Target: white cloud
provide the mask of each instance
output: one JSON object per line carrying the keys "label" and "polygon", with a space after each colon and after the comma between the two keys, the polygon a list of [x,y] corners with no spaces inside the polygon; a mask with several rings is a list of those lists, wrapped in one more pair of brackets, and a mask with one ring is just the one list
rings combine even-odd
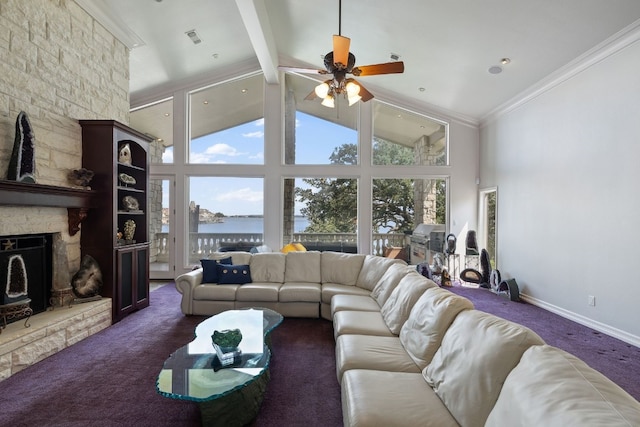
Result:
{"label": "white cloud", "polygon": [[222,143],[218,143],[208,147],[205,151],[205,154],[216,156],[218,155],[227,156],[239,156],[245,154],[240,152],[235,148],[227,144]]}
{"label": "white cloud", "polygon": [[264,136],[264,132],[260,131],[256,131],[256,132],[243,133],[242,136],[248,138],[261,138]]}
{"label": "white cloud", "polygon": [[263,127],[264,125],[264,118],[263,118],[256,120],[254,123],[255,126]]}
{"label": "white cloud", "polygon": [[162,155],[162,162],[165,163],[173,163],[173,151],[172,149],[170,150],[167,149]]}
{"label": "white cloud", "polygon": [[217,201],[222,202],[234,201],[253,202],[261,202],[263,199],[263,192],[254,190],[250,188],[246,187],[247,188],[242,188],[225,193],[220,193],[216,198]]}

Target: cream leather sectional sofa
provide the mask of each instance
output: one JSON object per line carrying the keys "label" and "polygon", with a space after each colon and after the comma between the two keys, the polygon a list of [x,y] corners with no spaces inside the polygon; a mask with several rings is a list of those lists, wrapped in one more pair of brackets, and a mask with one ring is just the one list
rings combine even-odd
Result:
{"label": "cream leather sectional sofa", "polygon": [[336,342],[336,375],[341,386],[344,426],[562,426],[640,426],[640,403],[611,381],[572,355],[546,344],[536,333],[525,327],[474,309],[470,301],[441,288],[400,261],[371,256],[322,252],[292,252],[287,254],[260,254],[232,253],[232,263],[250,265],[252,283],[237,285],[202,284],[202,269],[191,272],[176,278],[177,289],[183,294],[182,309],[185,314],[213,314],[228,309],[250,306],[267,306],[288,316],[323,317],[332,320]]}

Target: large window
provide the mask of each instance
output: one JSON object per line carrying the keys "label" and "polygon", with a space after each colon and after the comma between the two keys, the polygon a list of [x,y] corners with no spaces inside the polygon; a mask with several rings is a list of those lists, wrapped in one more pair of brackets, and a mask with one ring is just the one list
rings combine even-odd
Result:
{"label": "large window", "polygon": [[263,202],[264,184],[262,178],[226,177],[199,177],[191,176],[189,180],[189,202],[185,209],[187,213],[189,232],[189,263],[196,263],[203,258],[207,258],[211,252],[222,250],[245,249],[262,245],[264,228]]}
{"label": "large window", "polygon": [[[448,151],[445,125],[427,117],[387,104],[374,101],[373,165],[397,165],[401,164],[422,165],[448,165],[447,155]],[[385,145],[388,155],[376,156],[376,146]]]}
{"label": "large window", "polygon": [[264,164],[264,159],[263,79],[262,74],[210,87],[190,94],[190,133],[188,162],[194,164]]}
{"label": "large window", "polygon": [[166,100],[134,110],[130,114],[130,123],[131,127],[150,136],[154,139],[150,147],[150,155],[151,163],[173,163],[173,126],[174,122],[173,113],[173,97]]}
{"label": "large window", "polygon": [[358,109],[357,104],[349,108],[347,104],[337,103],[336,108],[328,108],[310,100],[303,99],[317,86],[317,81],[293,75],[286,74],[287,91],[285,97],[285,152],[284,164],[342,164],[340,151],[347,147],[355,147],[351,150],[348,160],[349,164],[356,164],[358,157],[357,143],[358,135],[356,126]]}

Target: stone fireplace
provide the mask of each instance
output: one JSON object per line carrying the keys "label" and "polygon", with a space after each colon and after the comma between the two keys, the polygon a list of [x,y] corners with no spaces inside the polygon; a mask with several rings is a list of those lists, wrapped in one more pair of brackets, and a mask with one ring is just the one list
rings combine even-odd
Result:
{"label": "stone fireplace", "polygon": [[[22,261],[14,261],[16,265],[13,279],[7,279],[8,270],[0,267],[0,286],[4,295],[7,282],[13,280],[15,286],[27,281],[27,293],[34,311],[40,311],[30,317],[27,328],[24,317],[15,321],[0,331],[0,380],[5,378],[111,325],[112,302],[110,298],[79,304],[57,306],[50,310],[51,291],[56,281],[56,265],[65,267],[66,276],[70,276],[78,270],[81,261],[80,240],[80,223],[85,214],[90,214],[92,192],[85,190],[45,185],[0,181],[0,237],[0,256],[7,239],[15,241],[16,237],[28,239],[24,243],[32,244],[35,235],[44,240],[43,245],[37,243],[33,246],[44,246],[45,255],[44,268],[33,267],[30,253],[22,256]],[[35,283],[44,283],[40,291],[35,291]],[[16,271],[22,268],[23,261],[25,265],[26,275]],[[62,241],[61,250],[56,249],[56,240]],[[6,259],[18,253],[10,250]],[[53,261],[56,256],[60,256],[62,260]]]}

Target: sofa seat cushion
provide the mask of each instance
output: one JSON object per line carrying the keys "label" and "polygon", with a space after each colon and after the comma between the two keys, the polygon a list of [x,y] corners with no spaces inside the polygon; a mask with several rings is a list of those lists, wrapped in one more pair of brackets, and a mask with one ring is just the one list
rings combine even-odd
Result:
{"label": "sofa seat cushion", "polygon": [[509,425],[536,426],[640,426],[640,403],[617,385],[576,357],[560,349],[547,345],[531,346],[523,355],[519,363],[508,375],[496,403],[487,420],[486,426],[491,427]]}
{"label": "sofa seat cushion", "polygon": [[380,311],[380,307],[372,297],[363,295],[357,295],[337,294],[332,297],[331,302],[331,318],[337,311]]}
{"label": "sofa seat cushion", "polygon": [[202,284],[196,286],[193,290],[193,300],[209,300],[232,301],[236,301],[236,291],[242,285],[232,285]]}
{"label": "sofa seat cushion", "polygon": [[457,422],[420,374],[411,373],[353,369],[345,372],[341,385],[341,392],[343,416],[343,426],[348,427],[352,426],[363,427],[371,426],[400,427],[412,426],[435,427],[443,427],[458,426]]}
{"label": "sofa seat cushion", "polygon": [[284,282],[300,282],[321,283],[321,253],[316,251],[310,251],[308,252],[288,252],[286,255],[285,277]]}
{"label": "sofa seat cushion", "polygon": [[421,369],[412,359],[404,349],[398,337],[375,336],[369,335],[355,335],[350,334],[339,336],[336,341],[336,370],[338,381],[341,382],[343,373],[351,369],[365,369],[398,372],[403,372],[420,373]]}
{"label": "sofa seat cushion", "polygon": [[281,285],[279,292],[279,301],[284,302],[312,302],[319,303],[321,296],[321,285],[318,283],[294,282],[288,282]]}
{"label": "sofa seat cushion", "polygon": [[466,309],[474,309],[471,301],[439,287],[427,289],[417,301],[411,311],[407,320],[401,329],[399,338],[407,352],[421,369],[427,366],[440,346],[443,336],[459,312]]}
{"label": "sofa seat cushion", "polygon": [[423,293],[428,289],[432,287],[439,287],[436,283],[426,278],[415,271],[413,271],[402,278],[385,303],[381,308],[381,313],[385,322],[391,331],[398,336],[402,327],[408,318],[412,308]]}
{"label": "sofa seat cushion", "polygon": [[351,254],[335,252],[322,252],[321,259],[321,267],[322,283],[337,283],[351,286],[355,286],[366,255],[358,254]]}
{"label": "sofa seat cushion", "polygon": [[424,377],[460,424],[469,427],[483,426],[497,399],[507,375],[518,363],[524,352],[533,345],[543,344],[543,340],[528,328],[487,313],[476,310],[464,310],[458,314],[444,335],[441,345],[430,364],[423,370]]}
{"label": "sofa seat cushion", "polygon": [[394,264],[407,265],[404,261],[398,259],[388,258],[372,255],[366,255],[356,282],[356,286],[366,289],[372,290],[390,266]]}
{"label": "sofa seat cushion", "polygon": [[338,336],[349,334],[387,336],[396,336],[390,331],[379,312],[349,311],[341,311],[336,313],[333,319],[334,336],[337,340]]}
{"label": "sofa seat cushion", "polygon": [[322,283],[322,302],[327,304],[331,304],[332,298],[335,295],[341,294],[369,296],[371,291],[354,286],[345,285],[334,283]]}
{"label": "sofa seat cushion", "polygon": [[269,253],[257,253],[252,256],[249,264],[251,268],[252,281],[257,282],[264,282],[283,283],[285,276],[285,270],[286,254],[275,252]]}
{"label": "sofa seat cushion", "polygon": [[411,272],[416,272],[415,268],[398,263],[391,265],[376,284],[371,292],[371,295],[378,303],[382,307],[402,278]]}
{"label": "sofa seat cushion", "polygon": [[251,283],[245,284],[239,287],[236,292],[236,301],[252,301],[277,302],[279,297],[279,290],[282,284],[278,283],[253,282]]}

